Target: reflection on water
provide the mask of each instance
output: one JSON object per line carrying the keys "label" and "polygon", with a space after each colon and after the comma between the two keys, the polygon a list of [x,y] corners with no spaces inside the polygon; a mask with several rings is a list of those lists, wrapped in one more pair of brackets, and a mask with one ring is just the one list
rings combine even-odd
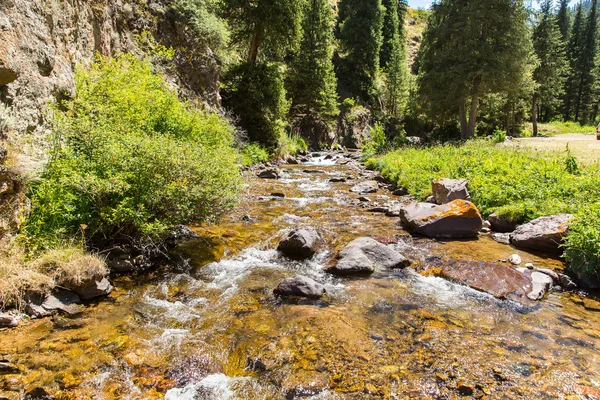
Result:
{"label": "reflection on water", "polygon": [[[358,236],[372,236],[384,241],[422,266],[437,255],[467,260],[499,261],[517,251],[485,237],[473,241],[441,242],[412,237],[397,227],[397,219],[370,213],[356,206],[358,196],[348,192],[352,183],[329,183],[330,175],[359,177],[359,169],[341,165],[323,155],[306,165],[286,167],[286,179],[266,182],[249,177],[250,191],[240,208],[219,225],[194,228],[201,237],[178,248],[178,256],[190,261],[140,277],[125,277],[115,280],[116,291],[106,300],[93,304],[73,319],[60,316],[33,322],[0,335],[0,353],[21,370],[19,374],[0,375],[0,393],[10,399],[39,386],[61,399],[284,399],[455,398],[461,396],[495,399],[567,399],[600,398],[600,314],[591,310],[592,301],[573,294],[551,293],[547,299],[533,307],[519,306],[435,277],[423,276],[412,270],[377,272],[369,278],[343,279],[322,272],[340,248]],[[305,224],[319,228],[328,243],[310,261],[289,261],[275,251],[279,239],[292,227]],[[308,276],[326,286],[327,295],[321,300],[281,300],[271,293],[281,279],[298,274]],[[561,261],[519,252],[525,262],[562,269]],[[389,199],[381,193],[370,196],[382,204]],[[285,199],[269,198],[272,192],[284,192]],[[307,167],[325,171],[317,174],[302,173]]]}

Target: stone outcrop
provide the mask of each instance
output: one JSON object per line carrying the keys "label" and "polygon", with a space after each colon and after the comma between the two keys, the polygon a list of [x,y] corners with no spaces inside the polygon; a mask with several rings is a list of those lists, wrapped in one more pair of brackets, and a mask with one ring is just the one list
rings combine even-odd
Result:
{"label": "stone outcrop", "polygon": [[306,227],[292,230],[285,239],[280,242],[277,249],[290,258],[301,259],[311,258],[315,253],[319,239],[319,235],[317,231],[310,227]]}
{"label": "stone outcrop", "polygon": [[340,117],[338,128],[338,134],[340,143],[345,147],[351,149],[357,149],[362,147],[366,140],[370,139],[370,132],[371,112],[367,109],[363,107],[355,107],[344,112]]}
{"label": "stone outcrop", "polygon": [[474,204],[468,201],[462,200],[457,200],[443,205],[437,205],[426,203],[416,203],[403,207],[400,212],[401,223],[406,227],[414,232],[428,237],[437,238],[462,238],[475,237],[481,229],[483,222],[480,213]]}
{"label": "stone outcrop", "polygon": [[555,215],[557,216],[542,217],[523,225],[519,226],[511,235],[511,242],[515,247],[554,253],[561,253],[560,247],[568,231],[569,221],[572,216],[568,214]]}
{"label": "stone outcrop", "polygon": [[436,204],[441,205],[457,200],[466,200],[470,202],[471,198],[468,191],[468,184],[467,180],[459,180],[443,178],[444,179],[436,179],[432,181],[432,192]]}
{"label": "stone outcrop", "polygon": [[363,237],[353,241],[340,251],[336,265],[330,267],[327,271],[334,274],[341,275],[366,274],[372,273],[378,268],[396,269],[410,266],[411,262],[398,252],[387,246],[371,238]]}
{"label": "stone outcrop", "polygon": [[291,296],[311,298],[319,298],[323,296],[325,292],[324,286],[309,278],[302,276],[297,276],[295,277],[286,279],[279,283],[278,287],[275,289],[274,293],[280,296]]}

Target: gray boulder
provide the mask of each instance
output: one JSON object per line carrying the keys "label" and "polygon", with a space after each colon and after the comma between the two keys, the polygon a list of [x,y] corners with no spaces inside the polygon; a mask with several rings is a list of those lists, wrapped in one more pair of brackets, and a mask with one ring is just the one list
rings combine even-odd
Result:
{"label": "gray boulder", "polygon": [[351,192],[359,194],[376,193],[379,189],[378,182],[374,181],[365,181],[357,184],[350,189],[350,193]]}
{"label": "gray boulder", "polygon": [[280,175],[278,170],[274,168],[270,168],[262,171],[257,174],[258,177],[264,179],[279,179]]}
{"label": "gray boulder", "polygon": [[495,232],[508,233],[513,232],[517,228],[518,224],[515,223],[508,220],[504,217],[500,216],[494,212],[488,217],[488,221],[490,224],[491,229]]}
{"label": "gray boulder", "polygon": [[280,296],[294,296],[312,298],[321,298],[325,292],[324,286],[309,278],[302,276],[296,276],[296,277],[283,280],[274,291],[274,293]]}
{"label": "gray boulder", "polygon": [[437,205],[426,203],[416,203],[403,207],[400,212],[401,223],[409,229],[417,233],[428,237],[437,238],[461,238],[476,237],[478,233],[482,228],[483,222],[480,213],[474,204],[468,201],[462,200],[456,200],[452,202],[442,205]]}
{"label": "gray boulder", "polygon": [[561,214],[556,216],[542,217],[523,225],[519,226],[511,235],[511,243],[516,247],[555,253],[561,253],[560,247],[568,231],[569,221],[572,216],[568,214]]}
{"label": "gray boulder", "polygon": [[328,269],[328,272],[339,275],[366,274],[374,272],[376,268],[386,268],[391,269],[404,268],[410,266],[411,262],[401,254],[387,246],[371,238],[363,237],[355,240],[348,244],[338,255],[339,260],[336,265]]}
{"label": "gray boulder", "polygon": [[35,317],[43,317],[54,314],[58,311],[71,315],[81,312],[83,308],[80,297],[75,293],[66,289],[58,288],[51,293],[44,296],[33,294],[26,297],[26,304],[25,309],[28,314]]}
{"label": "gray boulder", "polygon": [[436,179],[432,181],[432,191],[436,204],[442,205],[456,200],[465,200],[470,201],[471,199],[467,187],[469,183],[465,180],[448,179],[444,178],[445,179]]}
{"label": "gray boulder", "polygon": [[316,248],[319,241],[319,233],[313,228],[309,227],[293,229],[285,239],[280,242],[277,249],[289,257],[299,259],[304,259],[312,257],[316,251]]}

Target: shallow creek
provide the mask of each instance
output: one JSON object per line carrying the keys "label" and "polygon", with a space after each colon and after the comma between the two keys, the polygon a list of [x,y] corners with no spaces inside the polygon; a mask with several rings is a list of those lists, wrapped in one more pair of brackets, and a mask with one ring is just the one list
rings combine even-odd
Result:
{"label": "shallow creek", "polygon": [[[503,301],[435,277],[421,275],[413,270],[380,272],[367,278],[351,279],[335,277],[321,271],[344,245],[359,236],[371,236],[389,244],[422,266],[435,256],[467,260],[499,261],[516,252],[527,262],[551,268],[563,268],[559,260],[532,255],[498,243],[484,236],[472,241],[441,242],[412,237],[396,225],[399,220],[363,210],[349,189],[362,172],[355,167],[337,165],[321,157],[308,164],[284,167],[282,180],[261,180],[248,175],[244,202],[219,225],[195,227],[201,238],[181,245],[177,251],[182,261],[146,275],[117,278],[114,282],[116,289],[108,298],[91,304],[77,317],[56,316],[23,324],[17,329],[0,332],[0,356],[18,366],[20,373],[0,375],[0,394],[12,400],[37,387],[60,399],[352,399],[457,398],[461,396],[494,399],[571,399],[600,398],[600,313],[588,304],[599,304],[574,294],[553,293],[532,308]],[[289,261],[274,251],[280,238],[293,227],[310,224],[322,231],[328,245],[307,262]],[[298,274],[306,275],[326,285],[328,295],[320,300],[281,300],[271,293],[281,279]],[[392,196],[382,189],[370,199],[382,203]],[[332,177],[354,177],[349,183],[328,183]],[[285,193],[285,198],[270,197],[273,192]]]}

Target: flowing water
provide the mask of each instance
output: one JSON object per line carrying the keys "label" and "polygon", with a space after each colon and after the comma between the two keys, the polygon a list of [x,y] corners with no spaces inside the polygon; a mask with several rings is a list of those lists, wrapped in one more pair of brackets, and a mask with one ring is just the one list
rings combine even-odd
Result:
{"label": "flowing water", "polygon": [[[435,256],[469,260],[499,261],[517,252],[484,236],[472,241],[441,242],[412,237],[397,226],[397,219],[368,212],[348,189],[363,173],[356,164],[340,165],[320,157],[305,165],[285,166],[283,178],[274,182],[248,177],[244,203],[220,224],[194,228],[202,236],[177,248],[179,262],[144,275],[116,278],[116,290],[75,317],[58,316],[29,322],[16,329],[0,333],[0,355],[20,368],[20,374],[0,374],[0,393],[10,399],[38,387],[60,399],[353,399],[456,398],[462,396],[493,399],[571,399],[600,398],[600,311],[599,302],[574,294],[552,293],[537,305],[527,307],[492,297],[438,278],[419,274],[414,270],[378,272],[367,278],[338,278],[323,272],[340,248],[355,238],[366,235],[388,243],[423,267]],[[311,260],[303,262],[289,261],[275,251],[279,239],[293,227],[309,225],[319,229],[328,243]],[[298,274],[306,275],[326,285],[327,296],[320,300],[283,300],[272,295],[280,280]],[[561,269],[561,261],[520,252],[524,262]],[[383,190],[369,198],[382,204],[392,196]],[[348,183],[328,183],[332,177],[354,178]],[[273,192],[285,193],[285,198],[270,197]]]}

